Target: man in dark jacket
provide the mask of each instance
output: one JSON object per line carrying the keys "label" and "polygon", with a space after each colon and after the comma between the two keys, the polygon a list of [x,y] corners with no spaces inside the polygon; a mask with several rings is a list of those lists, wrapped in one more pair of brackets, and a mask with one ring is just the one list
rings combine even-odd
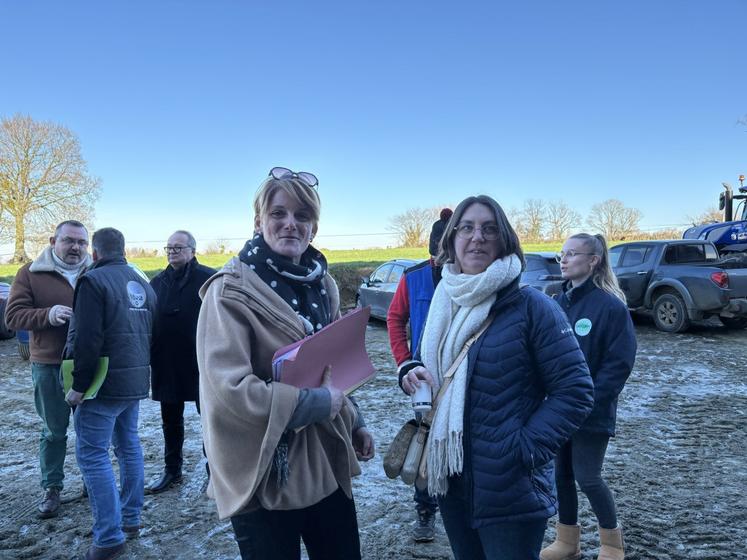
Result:
{"label": "man in dark jacket", "polygon": [[156,327],[151,357],[152,387],[152,399],[160,402],[164,440],[164,471],[160,479],[147,488],[150,493],[161,493],[182,479],[184,428],[183,412],[185,402],[195,402],[199,413],[198,379],[199,375],[196,357],[196,328],[201,302],[198,292],[203,283],[215,273],[214,269],[199,264],[195,256],[196,240],[190,232],[180,229],[169,237],[165,250],[169,264],[167,268],[150,281],[158,300]]}
{"label": "man in dark jacket", "polygon": [[[105,228],[95,232],[92,240],[94,264],[77,281],[73,303],[74,314],[65,354],[74,358],[73,383],[66,396],[67,403],[76,407],[74,415],[77,460],[89,493],[94,520],[93,543],[84,558],[91,560],[114,558],[126,549],[125,534],[135,535],[139,532],[144,482],[143,454],[138,435],[139,400],[148,397],[150,376],[150,352],[152,329],[156,306],[156,296],[149,284],[124,259],[124,236],[117,229]],[[102,357],[108,357],[108,370],[96,397],[84,400],[84,393],[90,387]],[[119,465],[121,487],[118,491],[109,455],[110,443],[114,446]]]}
{"label": "man in dark jacket", "polygon": [[434,260],[437,257],[439,252],[439,243],[444,233],[447,224],[454,212],[449,207],[441,209],[439,219],[432,226],[429,238],[429,253]]}

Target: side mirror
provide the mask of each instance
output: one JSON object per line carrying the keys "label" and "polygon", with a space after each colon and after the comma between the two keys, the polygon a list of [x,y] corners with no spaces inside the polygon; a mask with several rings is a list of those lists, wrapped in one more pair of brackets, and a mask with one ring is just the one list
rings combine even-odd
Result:
{"label": "side mirror", "polygon": [[719,198],[719,210],[722,211],[724,210],[725,206],[725,193],[720,193]]}
{"label": "side mirror", "polygon": [[361,276],[360,278],[362,283],[369,287],[370,284],[370,277],[368,276]]}

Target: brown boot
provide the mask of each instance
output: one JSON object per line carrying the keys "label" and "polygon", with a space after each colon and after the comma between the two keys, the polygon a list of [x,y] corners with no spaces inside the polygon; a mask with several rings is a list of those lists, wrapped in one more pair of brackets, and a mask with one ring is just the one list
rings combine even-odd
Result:
{"label": "brown boot", "polygon": [[624,560],[624,549],[622,533],[620,525],[613,529],[606,529],[599,527],[600,543],[600,550],[597,560]]}
{"label": "brown boot", "polygon": [[542,550],[540,554],[541,560],[578,560],[581,558],[580,547],[580,527],[578,524],[574,525],[566,525],[559,522],[556,525],[556,539],[552,544]]}
{"label": "brown boot", "polygon": [[45,495],[42,501],[38,507],[38,517],[44,519],[55,517],[58,514],[61,502],[60,497],[60,490],[57,488],[50,488],[45,491]]}

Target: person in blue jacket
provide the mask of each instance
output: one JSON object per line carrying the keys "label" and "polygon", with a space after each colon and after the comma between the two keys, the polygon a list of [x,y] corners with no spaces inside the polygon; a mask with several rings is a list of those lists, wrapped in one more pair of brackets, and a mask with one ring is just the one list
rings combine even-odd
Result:
{"label": "person in blue jacket", "polygon": [[557,301],[567,315],[589,367],[594,384],[594,408],[582,426],[563,447],[556,458],[556,480],[559,502],[559,519],[556,529],[556,540],[541,552],[541,560],[563,560],[580,558],[580,527],[578,523],[578,505],[576,482],[587,497],[598,521],[600,542],[599,560],[622,560],[624,556],[622,533],[617,521],[615,503],[611,492],[601,475],[602,468],[609,439],[615,435],[616,413],[618,398],[632,370],[637,347],[634,329],[624,296],[610,267],[606,242],[603,236],[582,233],[569,237],[557,257],[565,283]]}
{"label": "person in blue jacket", "polygon": [[[432,385],[434,396],[444,384],[431,426],[426,458],[428,493],[436,496],[450,544],[456,560],[538,560],[548,518],[556,513],[553,467],[554,455],[592,410],[593,386],[585,360],[564,314],[550,298],[535,289],[518,287],[524,261],[519,239],[498,202],[485,195],[466,198],[457,206],[441,239],[438,263],[443,265],[441,281],[436,288],[423,332],[419,354],[408,368],[400,368],[400,386],[410,395],[422,382]],[[457,367],[450,383],[446,386],[444,376],[468,341],[484,325],[489,325]]]}

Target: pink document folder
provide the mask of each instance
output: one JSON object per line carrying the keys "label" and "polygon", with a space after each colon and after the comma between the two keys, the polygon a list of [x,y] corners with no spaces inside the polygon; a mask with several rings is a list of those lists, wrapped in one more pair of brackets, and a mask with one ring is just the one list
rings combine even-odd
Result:
{"label": "pink document folder", "polygon": [[330,365],[332,382],[335,387],[348,394],[375,376],[375,369],[368,356],[365,345],[365,334],[370,314],[370,307],[366,307],[350,312],[312,335],[276,351],[273,357],[274,380],[301,388],[318,388],[321,384],[325,366]]}

